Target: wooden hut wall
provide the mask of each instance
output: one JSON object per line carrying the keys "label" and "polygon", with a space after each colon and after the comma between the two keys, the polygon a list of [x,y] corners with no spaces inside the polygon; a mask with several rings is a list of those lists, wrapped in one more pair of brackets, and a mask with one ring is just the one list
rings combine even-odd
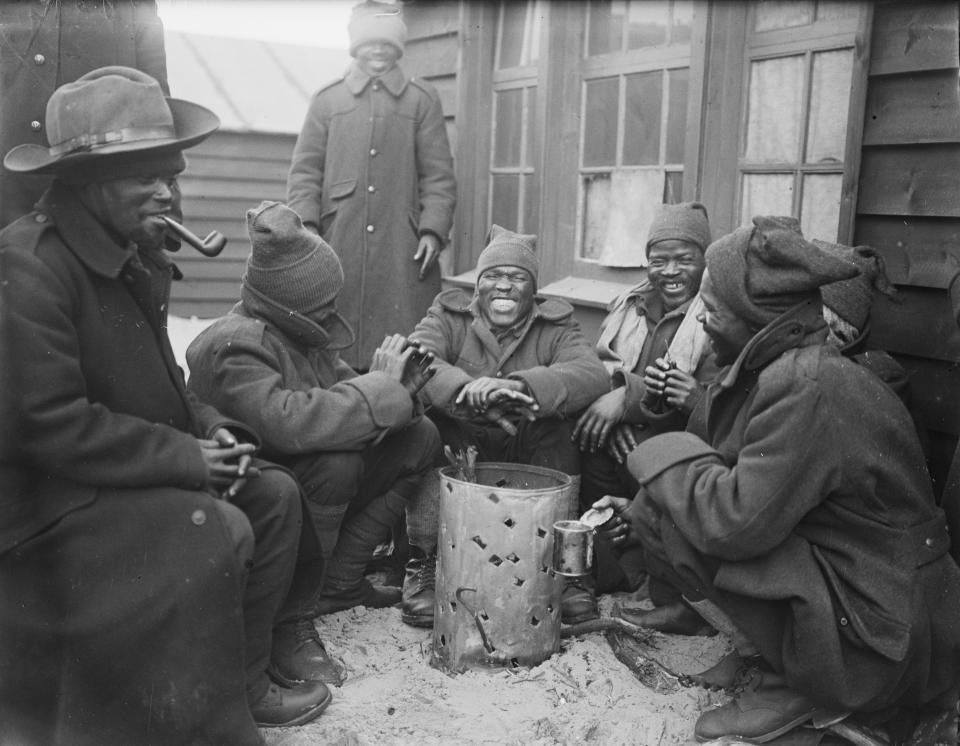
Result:
{"label": "wooden hut wall", "polygon": [[892,3],[875,5],[854,242],[876,247],[883,254],[890,277],[897,285],[903,302],[897,304],[882,298],[874,304],[870,345],[893,352],[911,375],[911,395],[926,426],[934,431],[931,445],[934,461],[942,464],[952,449],[951,437],[960,431],[960,333],[950,316],[946,285],[955,270],[950,257],[960,258],[960,107],[958,103],[958,3]]}
{"label": "wooden hut wall", "polygon": [[208,259],[186,245],[173,257],[185,277],[174,284],[171,299],[171,313],[182,316],[215,317],[227,312],[239,298],[240,277],[250,248],[245,221],[246,210],[257,205],[263,200],[285,200],[287,174],[296,136],[290,134],[219,132],[187,152],[188,166],[180,180],[183,197],[184,224],[201,238],[214,229],[226,235],[228,242],[221,256]]}

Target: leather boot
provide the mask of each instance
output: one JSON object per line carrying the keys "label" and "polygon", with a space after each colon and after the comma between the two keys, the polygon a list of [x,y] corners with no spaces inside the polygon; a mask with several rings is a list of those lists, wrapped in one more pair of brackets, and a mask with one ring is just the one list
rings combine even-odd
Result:
{"label": "leather boot", "polygon": [[251,704],[250,711],[257,726],[261,728],[297,726],[308,722],[319,716],[331,701],[332,695],[326,685],[319,681],[308,681],[288,689],[271,682],[266,692],[258,702]]}
{"label": "leather boot", "polygon": [[575,624],[594,619],[599,618],[599,607],[595,593],[595,582],[592,576],[588,575],[582,577],[570,578],[566,580],[561,596],[561,620],[563,624]]}
{"label": "leather boot", "polygon": [[410,558],[406,564],[402,595],[402,621],[415,627],[432,627],[434,620],[435,585],[436,579],[436,551],[426,552],[417,547],[410,546]]}
{"label": "leather boot", "polygon": [[718,633],[708,624],[693,609],[681,602],[675,602],[670,604],[649,609],[623,607],[620,611],[620,616],[627,621],[635,625],[667,633],[692,636],[712,636]]}
{"label": "leather boot", "polygon": [[404,514],[407,500],[391,491],[370,501],[363,511],[344,522],[326,574],[316,607],[317,615],[327,614],[361,605],[371,608],[382,608],[394,605],[401,600],[400,589],[372,585],[365,577],[366,568],[377,546],[388,538],[392,527]]}
{"label": "leather boot", "polygon": [[306,618],[279,624],[274,629],[270,663],[267,672],[271,679],[284,686],[289,688],[305,681],[321,681],[329,685],[340,686],[346,677],[343,668],[329,656],[317,632],[312,619]]}
{"label": "leather boot", "polygon": [[689,679],[694,683],[708,690],[723,690],[729,693],[744,691],[757,685],[764,670],[770,671],[760,655],[756,655],[744,657],[736,650],[732,650],[712,667],[700,673],[690,675]]}
{"label": "leather boot", "polygon": [[766,743],[811,720],[818,712],[819,708],[807,697],[788,688],[783,676],[770,672],[763,672],[758,685],[740,692],[727,705],[701,713],[695,727],[695,737],[700,742],[709,741],[727,736],[735,736],[753,743]]}

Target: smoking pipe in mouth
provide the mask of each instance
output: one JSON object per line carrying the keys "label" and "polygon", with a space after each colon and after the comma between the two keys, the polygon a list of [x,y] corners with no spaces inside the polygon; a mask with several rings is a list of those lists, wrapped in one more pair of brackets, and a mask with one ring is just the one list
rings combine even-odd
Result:
{"label": "smoking pipe in mouth", "polygon": [[219,231],[212,231],[205,238],[201,239],[184,226],[166,215],[161,215],[162,218],[170,228],[174,232],[185,242],[207,257],[215,257],[219,255],[227,244],[227,240]]}

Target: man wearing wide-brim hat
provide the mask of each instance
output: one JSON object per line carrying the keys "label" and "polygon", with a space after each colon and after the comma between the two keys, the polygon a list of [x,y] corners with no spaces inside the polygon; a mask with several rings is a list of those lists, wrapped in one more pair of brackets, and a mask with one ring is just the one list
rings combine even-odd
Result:
{"label": "man wearing wide-brim hat", "polygon": [[217,117],[204,107],[164,96],[156,80],[128,67],[98,69],[56,90],[46,108],[50,147],[21,145],[8,152],[3,164],[12,171],[53,174],[55,180],[34,211],[0,232],[0,624],[0,743],[260,744],[258,726],[298,724],[317,716],[331,700],[325,684],[313,680],[289,689],[270,682],[267,673],[275,621],[292,617],[298,600],[287,598],[298,556],[302,526],[299,488],[289,473],[251,457],[256,448],[249,430],[188,398],[165,330],[169,286],[178,273],[163,252],[167,216],[180,214],[177,175],[185,166],[181,150],[202,141],[218,127]]}
{"label": "man wearing wide-brim hat", "polygon": [[628,467],[642,488],[632,503],[608,497],[622,511],[610,526],[611,540],[625,545],[638,538],[698,613],[732,638],[736,650],[715,667],[693,678],[704,685],[735,690],[733,701],[702,713],[694,731],[701,742],[734,735],[752,743],[766,743],[799,726],[863,717],[873,724],[892,719],[891,742],[938,742],[905,738],[916,720],[931,714],[952,725],[960,682],[960,570],[948,555],[949,536],[942,510],[935,504],[922,450],[909,414],[895,393],[869,370],[844,357],[827,339],[820,287],[856,276],[853,262],[804,239],[794,218],[755,217],[752,224],[712,243],[707,250],[700,317],[722,369],[692,414],[686,432],[662,434],[643,443],[628,456]]}

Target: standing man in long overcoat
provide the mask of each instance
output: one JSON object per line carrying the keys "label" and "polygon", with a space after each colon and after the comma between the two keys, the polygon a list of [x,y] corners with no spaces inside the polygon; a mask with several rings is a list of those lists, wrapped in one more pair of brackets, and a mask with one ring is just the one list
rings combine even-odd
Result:
{"label": "standing man in long overcoat", "polygon": [[427,81],[407,77],[397,63],[403,52],[407,32],[397,5],[368,0],[355,6],[349,25],[351,55],[355,58],[346,75],[321,89],[312,100],[294,151],[288,179],[288,205],[299,213],[305,225],[320,234],[340,256],[346,282],[337,304],[358,338],[353,347],[343,351],[342,358],[354,369],[363,371],[387,333],[407,334],[416,326],[440,290],[440,272],[437,260],[452,227],[456,190],[451,154],[438,93]]}
{"label": "standing man in long overcoat", "polygon": [[[91,70],[109,65],[120,65],[139,69],[157,80],[164,92],[168,94],[163,25],[158,15],[155,0],[56,0],[19,0],[0,3],[0,89],[4,100],[0,110],[0,156],[18,144],[31,143],[45,147],[49,145],[44,121],[46,104],[53,92],[62,84],[72,82]],[[0,169],[0,228],[29,212],[50,183],[49,175],[16,173]]]}

